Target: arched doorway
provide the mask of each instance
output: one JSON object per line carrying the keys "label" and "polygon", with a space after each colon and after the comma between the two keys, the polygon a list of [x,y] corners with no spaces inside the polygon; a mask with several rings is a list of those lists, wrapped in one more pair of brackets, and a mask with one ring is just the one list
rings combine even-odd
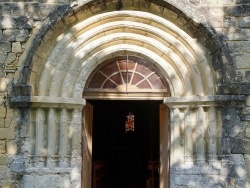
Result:
{"label": "arched doorway", "polygon": [[[168,143],[171,151],[170,170],[170,186],[174,187],[176,181],[194,169],[202,170],[204,164],[215,162],[220,154],[220,142],[221,132],[220,107],[221,103],[216,102],[221,99],[225,101],[229,99],[215,95],[217,80],[220,74],[215,75],[208,49],[201,41],[216,43],[209,34],[204,34],[202,40],[195,38],[195,34],[200,34],[202,28],[177,10],[170,7],[162,1],[140,1],[140,5],[127,4],[120,11],[115,10],[116,1],[111,1],[112,8],[96,9],[95,4],[85,4],[77,8],[64,17],[60,17],[63,21],[63,27],[61,20],[52,25],[50,31],[41,30],[38,40],[43,39],[35,48],[30,50],[25,61],[20,78],[20,83],[29,83],[32,87],[32,94],[23,97],[29,101],[29,126],[30,132],[28,140],[30,147],[26,152],[28,164],[27,171],[36,175],[37,171],[41,169],[46,173],[56,174],[57,172],[74,175],[70,176],[56,177],[60,180],[64,179],[66,183],[70,181],[71,186],[89,188],[91,184],[91,162],[92,142],[90,133],[92,118],[84,118],[84,124],[82,124],[82,108],[87,109],[85,117],[91,117],[92,108],[86,105],[86,101],[101,99],[145,100],[152,99],[162,100],[170,109],[170,116],[171,142],[167,141],[165,125],[160,133],[161,140],[164,144],[160,146],[160,151],[167,151]],[[143,79],[137,81],[139,89],[128,83],[114,84],[117,77],[103,77],[108,82],[100,82],[105,86],[101,92],[95,91],[95,86],[99,79],[97,75],[93,85],[88,78],[94,78],[95,72],[102,63],[120,56],[126,57],[133,56],[149,61],[152,69],[157,69],[161,75],[158,80],[166,80],[162,83],[168,83],[167,91],[171,96],[166,95],[166,91],[159,92],[158,88],[154,88]],[[168,187],[167,176],[161,176],[160,181],[160,188]],[[161,162],[166,164],[169,155],[163,152],[159,154]],[[178,15],[178,26],[174,23],[175,11]],[[160,175],[164,175],[166,168],[159,168]],[[159,121],[166,125],[167,119],[163,118]],[[189,182],[189,178],[185,178],[185,186]],[[26,85],[15,90],[26,89]],[[106,2],[94,1],[99,5]],[[120,76],[119,81],[127,77]],[[81,174],[83,173],[83,179],[79,181]],[[217,55],[220,63],[221,54]],[[182,25],[183,21],[189,24]],[[80,152],[85,152],[84,157]],[[111,87],[117,85],[121,87]]]}
{"label": "arched doorway", "polygon": [[[159,187],[159,177],[164,177],[166,186],[169,180],[168,176],[169,162],[169,145],[168,116],[167,107],[162,104],[164,97],[169,96],[168,84],[159,69],[143,58],[130,55],[114,57],[102,63],[93,72],[88,79],[82,96],[87,99],[87,104],[84,110],[84,121],[85,129],[83,138],[85,143],[89,143],[88,149],[85,149],[83,153],[83,164],[85,164],[85,171],[83,173],[83,182],[89,182],[94,188],[101,187],[153,187]],[[135,130],[126,132],[125,129],[125,116],[132,112],[135,117]],[[162,160],[160,153],[166,153],[167,160]],[[159,169],[165,169],[159,174]],[[161,164],[159,161],[165,161]],[[86,165],[89,167],[86,171]]]}

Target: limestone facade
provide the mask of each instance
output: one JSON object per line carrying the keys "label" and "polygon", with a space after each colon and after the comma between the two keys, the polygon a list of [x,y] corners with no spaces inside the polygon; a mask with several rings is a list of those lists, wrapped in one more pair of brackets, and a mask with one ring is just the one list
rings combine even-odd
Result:
{"label": "limestone facade", "polygon": [[[169,109],[169,123],[163,119],[160,131],[160,187],[218,187],[250,187],[250,47],[250,2],[246,0],[185,0],[181,1],[171,0],[107,0],[103,1],[91,0],[87,1],[49,0],[47,1],[1,1],[0,6],[1,20],[0,29],[0,187],[91,187],[91,127],[86,126],[91,120],[83,112],[88,98],[98,98],[98,94],[90,96],[83,94],[86,89],[88,80],[102,63],[116,57],[125,56],[134,56],[144,59],[159,70],[168,85],[168,92],[167,96],[150,95],[151,99],[159,97]],[[146,98],[143,94],[122,95],[123,91],[118,90],[116,94],[102,95],[106,99],[118,99],[122,97],[131,100]],[[169,129],[170,138],[166,137]]]}

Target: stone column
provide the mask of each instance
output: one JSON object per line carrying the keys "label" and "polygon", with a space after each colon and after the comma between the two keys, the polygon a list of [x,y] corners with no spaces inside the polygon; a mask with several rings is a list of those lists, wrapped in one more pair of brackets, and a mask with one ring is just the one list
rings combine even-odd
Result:
{"label": "stone column", "polygon": [[81,162],[80,162],[82,158],[81,155],[81,134],[82,128],[81,130],[82,124],[82,110],[80,109],[74,109],[73,112],[72,125],[73,123],[72,130],[72,143],[71,160],[71,167],[79,166]]}
{"label": "stone column", "polygon": [[57,139],[56,133],[57,135],[56,130],[57,116],[54,108],[50,108],[48,114],[48,154],[47,163],[47,167],[55,167],[56,165],[56,159],[55,161],[56,153],[56,137]]}
{"label": "stone column", "polygon": [[185,128],[184,132],[185,136],[184,146],[185,156],[185,162],[189,162],[193,163],[195,159],[194,158],[195,145],[196,139],[195,141],[196,127],[196,122],[195,112],[193,108],[187,108],[185,114]]}
{"label": "stone column", "polygon": [[207,132],[208,134],[208,148],[209,158],[209,162],[213,163],[214,162],[216,161],[216,157],[217,135],[216,130],[217,126],[216,117],[216,110],[214,106],[210,107],[208,112],[209,114],[209,124]]}
{"label": "stone column", "polygon": [[171,135],[174,151],[172,156],[173,158],[173,163],[179,162],[183,162],[184,160],[183,155],[184,157],[183,143],[184,145],[184,124],[185,126],[184,119],[184,113],[185,109],[179,108],[172,108],[171,111],[171,125],[173,131]]}
{"label": "stone column", "polygon": [[197,116],[197,132],[196,130],[197,136],[197,161],[199,165],[201,165],[205,163],[205,132],[206,126],[205,128],[206,118],[204,108],[205,107],[200,106],[198,107]]}
{"label": "stone column", "polygon": [[35,154],[35,162],[37,167],[43,167],[44,165],[44,140],[45,118],[45,113],[44,109],[40,108],[38,108],[36,112],[36,127],[35,134],[36,138]]}
{"label": "stone column", "polygon": [[59,145],[59,167],[65,168],[63,167],[68,167],[69,163],[68,158],[68,146],[69,138],[68,136],[69,132],[68,127],[69,122],[67,109],[63,108],[61,111],[60,122],[60,128]]}

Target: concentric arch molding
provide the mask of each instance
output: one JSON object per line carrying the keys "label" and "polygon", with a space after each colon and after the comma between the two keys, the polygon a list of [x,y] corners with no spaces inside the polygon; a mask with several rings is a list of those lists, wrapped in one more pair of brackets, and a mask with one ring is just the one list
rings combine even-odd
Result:
{"label": "concentric arch molding", "polygon": [[[118,56],[136,56],[146,60],[156,67],[162,74],[169,86],[168,92],[173,96],[198,95],[211,95],[215,93],[214,80],[214,76],[211,66],[211,62],[206,58],[206,54],[203,48],[197,41],[171,22],[159,16],[146,12],[131,10],[122,10],[102,13],[92,16],[76,23],[56,37],[50,40],[46,39],[47,44],[43,41],[38,49],[35,53],[33,65],[30,78],[30,83],[33,87],[33,94],[36,96],[53,96],[71,98],[81,98],[88,79],[91,74],[101,63]],[[51,44],[52,48],[47,43]]]}

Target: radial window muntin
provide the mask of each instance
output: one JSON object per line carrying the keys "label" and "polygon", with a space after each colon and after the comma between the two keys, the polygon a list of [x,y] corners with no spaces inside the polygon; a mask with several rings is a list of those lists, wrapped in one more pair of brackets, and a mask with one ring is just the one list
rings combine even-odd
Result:
{"label": "radial window muntin", "polygon": [[83,95],[88,95],[92,93],[98,92],[100,95],[100,92],[107,93],[131,93],[129,94],[138,93],[158,93],[162,96],[167,96],[168,91],[168,87],[167,83],[165,79],[162,75],[159,69],[151,63],[140,57],[126,55],[124,56],[119,56],[105,61],[97,67],[89,77]]}

